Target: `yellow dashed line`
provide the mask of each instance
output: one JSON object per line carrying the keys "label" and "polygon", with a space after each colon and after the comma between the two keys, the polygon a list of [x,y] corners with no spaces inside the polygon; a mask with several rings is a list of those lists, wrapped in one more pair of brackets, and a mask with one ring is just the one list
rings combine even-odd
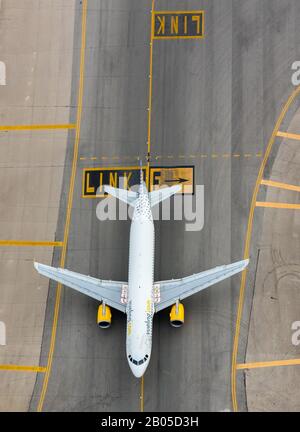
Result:
{"label": "yellow dashed line", "polygon": [[277,136],[290,139],[299,140],[300,140],[300,135],[298,134],[289,133],[285,132],[278,131],[277,134]]}
{"label": "yellow dashed line", "polygon": [[43,124],[45,125],[40,124],[38,124],[33,125],[12,125],[0,126],[0,131],[14,131],[35,130],[41,130],[70,129],[75,129],[77,125],[73,124]]}
{"label": "yellow dashed line", "polygon": [[[257,158],[262,157],[262,154],[255,154],[245,153],[244,155],[240,154],[234,154],[224,153],[226,154],[218,153],[213,153],[209,155],[208,154],[204,154],[192,155],[194,154],[186,155],[165,155],[167,156],[159,155],[153,156],[155,160],[166,159],[177,159],[175,158],[183,159],[187,159],[206,158],[211,157],[209,158],[215,159],[220,157],[225,158],[242,158],[240,157],[248,158],[255,157]],[[103,156],[99,157],[93,156],[95,157],[80,157],[80,161],[91,160],[96,160],[100,159],[105,160],[139,160],[139,156]]]}
{"label": "yellow dashed line", "polygon": [[9,371],[28,372],[34,372],[45,373],[46,371],[46,367],[34,366],[30,366],[14,365],[8,364],[10,365],[0,365],[0,371]]}
{"label": "yellow dashed line", "polygon": [[261,184],[264,185],[277,188],[294,191],[299,192],[300,192],[300,186],[291,185],[291,184],[282,183],[274,181],[267,180],[263,180],[262,179]]}
{"label": "yellow dashed line", "polygon": [[63,242],[59,242],[51,241],[50,242],[44,241],[26,241],[8,240],[0,240],[0,246],[25,246],[23,247],[30,246],[36,246],[40,247],[41,246],[61,247],[63,246]]}
{"label": "yellow dashed line", "polygon": [[263,368],[274,367],[285,366],[296,365],[300,365],[300,359],[292,359],[288,360],[278,360],[274,361],[258,362],[250,363],[238,364],[236,365],[236,369],[240,370],[249,369]]}

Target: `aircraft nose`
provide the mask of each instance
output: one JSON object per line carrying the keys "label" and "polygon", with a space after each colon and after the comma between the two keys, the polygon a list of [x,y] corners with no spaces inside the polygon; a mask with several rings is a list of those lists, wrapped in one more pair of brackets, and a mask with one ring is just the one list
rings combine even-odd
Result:
{"label": "aircraft nose", "polygon": [[147,364],[139,365],[130,364],[130,367],[133,374],[136,378],[141,378],[144,374],[147,368]]}
{"label": "aircraft nose", "polygon": [[145,355],[143,359],[137,360],[130,354],[128,356],[128,362],[131,370],[133,374],[136,378],[141,378],[144,374],[146,370],[149,363],[150,356],[149,355]]}

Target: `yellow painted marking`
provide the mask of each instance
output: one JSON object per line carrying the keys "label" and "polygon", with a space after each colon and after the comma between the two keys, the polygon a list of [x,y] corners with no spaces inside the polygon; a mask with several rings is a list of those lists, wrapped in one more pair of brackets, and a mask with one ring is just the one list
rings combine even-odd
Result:
{"label": "yellow painted marking", "polygon": [[117,172],[111,172],[110,175],[109,181],[109,185],[113,187],[117,187]]}
{"label": "yellow painted marking", "polygon": [[152,105],[153,83],[153,42],[154,20],[154,16],[155,0],[152,0],[151,17],[151,24],[150,45],[150,50],[149,57],[150,55],[149,66],[149,84],[148,105],[148,121],[147,142],[147,150],[148,156],[150,156],[151,150],[151,131],[152,109]]}
{"label": "yellow painted marking", "polygon": [[261,182],[262,185],[264,185],[277,188],[294,191],[299,192],[300,192],[300,186],[291,185],[291,184],[282,183],[274,181],[266,180],[263,179]]}
{"label": "yellow painted marking", "polygon": [[49,241],[29,241],[9,240],[0,240],[0,246],[22,246],[24,247],[29,246],[48,247],[46,246],[53,247],[61,247],[63,246],[63,242]]}
{"label": "yellow painted marking", "polygon": [[33,130],[40,130],[61,129],[75,129],[77,125],[73,124],[43,124],[35,124],[30,125],[12,125],[0,126],[0,131],[14,131]]}
{"label": "yellow painted marking", "polygon": [[95,188],[91,186],[90,185],[90,173],[87,173],[87,181],[86,192],[89,193],[95,193]]}
{"label": "yellow painted marking", "polygon": [[140,411],[143,412],[144,412],[144,376],[142,376],[140,383],[141,383],[140,394]]}
{"label": "yellow painted marking", "polygon": [[277,136],[290,139],[296,140],[300,140],[300,136],[299,134],[295,134],[291,133],[278,131],[277,134]]}
{"label": "yellow painted marking", "polygon": [[[102,198],[106,196],[103,191],[97,194],[95,189],[102,188],[103,184],[109,183],[110,186],[117,187],[118,185],[118,177],[119,173],[122,173],[121,176],[124,180],[124,187],[127,185],[132,176],[132,171],[139,171],[140,167],[138,166],[115,166],[113,167],[101,167],[83,168],[82,185],[82,198],[89,199]],[[96,185],[92,186],[90,180],[90,172],[93,171],[99,172],[100,183]],[[103,172],[107,171],[112,171],[109,174],[108,181],[103,179]],[[148,167],[142,166],[143,170],[147,169],[146,170],[146,183],[148,183]],[[89,193],[94,194],[89,196]]]}
{"label": "yellow painted marking", "polygon": [[[244,259],[249,258],[250,248],[250,243],[253,225],[254,214],[259,190],[265,167],[267,162],[281,124],[289,108],[299,94],[300,92],[300,87],[299,85],[290,96],[280,114],[278,118],[275,126],[267,146],[267,148],[263,158],[257,178],[252,198],[247,227],[244,251]],[[231,381],[232,401],[234,411],[238,411],[238,406],[236,390],[236,377],[237,359],[241,322],[244,304],[247,269],[245,269],[242,273],[238,305],[236,323],[232,357]]]}
{"label": "yellow painted marking", "polygon": [[196,22],[197,24],[197,34],[200,34],[200,23],[201,25],[200,16],[198,15],[193,15],[192,17],[192,21]]}
{"label": "yellow painted marking", "polygon": [[[189,194],[193,193],[194,183],[194,167],[183,167],[150,167],[150,191],[160,188],[164,186],[172,186],[176,184],[181,184],[183,188],[181,192],[177,192],[180,193]],[[180,179],[187,180],[181,183],[180,183]]]}
{"label": "yellow painted marking", "polygon": [[6,364],[8,365],[2,364],[4,365],[0,365],[0,371],[9,371],[28,372],[34,372],[45,373],[46,371],[46,367],[34,366],[28,366],[18,365]]}
{"label": "yellow painted marking", "polygon": [[300,359],[290,359],[288,360],[278,360],[274,361],[258,362],[239,364],[237,364],[236,367],[237,370],[252,369],[261,368],[276,367],[285,366],[296,365],[300,365]]}
{"label": "yellow painted marking", "polygon": [[163,17],[158,16],[157,19],[158,17],[159,25],[160,25],[157,32],[158,35],[162,34],[163,36],[165,33],[165,19],[164,15]]}
{"label": "yellow painted marking", "polygon": [[256,207],[272,208],[281,209],[290,209],[299,210],[300,208],[300,204],[279,203],[277,202],[256,202]]}
{"label": "yellow painted marking", "polygon": [[[179,11],[155,11],[153,15],[152,26],[153,39],[200,39],[204,38],[205,28],[205,10],[185,11]],[[158,27],[155,26],[157,22]],[[189,16],[190,20],[187,20]],[[192,34],[196,31],[196,34]],[[166,17],[171,15],[171,17]]]}
{"label": "yellow painted marking", "polygon": [[178,15],[176,16],[172,16],[171,19],[171,33],[174,34],[178,35],[178,28],[179,24],[178,17],[179,19]]}
{"label": "yellow painted marking", "polygon": [[124,189],[128,189],[129,187],[129,183],[132,176],[132,172],[127,173],[126,171],[124,174]]}
{"label": "yellow painted marking", "polygon": [[[80,160],[84,161],[87,160],[92,160],[92,161],[100,159],[107,161],[108,160],[113,160],[111,161],[118,160],[139,160],[139,156],[127,156],[107,156],[95,157],[97,156],[91,157],[80,157]],[[209,155],[212,159],[220,157],[225,158],[239,158],[243,156],[245,158],[258,157],[262,157],[262,154],[257,153],[256,155],[250,153],[240,154],[234,154],[224,153],[226,154],[218,153],[213,153]],[[193,158],[191,159],[202,157],[208,157],[208,154],[201,154],[193,155],[195,154],[185,155],[159,155],[153,156],[156,160],[160,159],[189,158]],[[148,145],[148,140],[147,143]]]}
{"label": "yellow painted marking", "polygon": [[164,10],[160,11],[155,11],[155,14],[173,15],[176,14],[195,14],[202,13],[205,11],[201,10],[179,10],[173,11],[167,10]]}
{"label": "yellow painted marking", "polygon": [[[73,157],[72,168],[68,199],[64,235],[64,242],[60,262],[60,267],[63,268],[65,263],[69,233],[70,223],[72,208],[74,191],[75,179],[77,169],[78,153],[81,125],[84,81],[85,59],[86,35],[87,9],[88,0],[82,0],[82,13],[81,36],[80,68],[78,103],[76,125],[76,133]],[[59,283],[57,287],[54,314],[50,345],[47,363],[47,368],[37,409],[38,413],[42,411],[49,380],[52,368],[53,356],[55,345],[61,297],[61,291],[62,287]]]}

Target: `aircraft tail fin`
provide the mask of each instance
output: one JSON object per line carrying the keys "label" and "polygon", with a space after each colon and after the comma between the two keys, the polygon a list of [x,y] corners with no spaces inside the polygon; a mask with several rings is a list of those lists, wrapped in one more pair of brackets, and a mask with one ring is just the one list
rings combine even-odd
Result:
{"label": "aircraft tail fin", "polygon": [[104,191],[109,194],[133,207],[135,206],[135,203],[138,197],[138,193],[124,189],[120,189],[106,185],[104,187]]}
{"label": "aircraft tail fin", "polygon": [[182,190],[182,185],[173,185],[175,186],[162,188],[161,189],[153,191],[149,193],[149,198],[151,206],[152,207],[168,198],[169,198],[173,195]]}

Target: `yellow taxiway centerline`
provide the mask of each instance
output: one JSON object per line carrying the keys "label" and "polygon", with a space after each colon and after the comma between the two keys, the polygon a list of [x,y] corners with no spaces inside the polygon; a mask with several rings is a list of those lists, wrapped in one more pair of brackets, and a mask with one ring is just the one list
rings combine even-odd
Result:
{"label": "yellow taxiway centerline", "polygon": [[252,369],[261,368],[276,367],[285,366],[296,365],[300,365],[300,359],[290,359],[288,360],[278,360],[274,361],[256,362],[240,364],[237,364],[236,369],[239,370]]}
{"label": "yellow taxiway centerline", "polygon": [[0,371],[8,371],[27,372],[34,372],[45,373],[46,371],[46,367],[35,366],[31,366],[15,365],[10,364],[6,365],[0,365]]}
{"label": "yellow taxiway centerline", "polygon": [[300,135],[298,134],[291,133],[278,131],[277,134],[278,137],[280,137],[296,140],[300,140]]}
{"label": "yellow taxiway centerline", "polygon": [[[147,142],[147,174],[146,176],[148,180],[148,188],[150,191],[150,169],[151,147],[151,131],[152,109],[153,87],[153,47],[154,39],[153,35],[154,23],[154,18],[155,0],[152,0],[151,13],[151,19],[150,42],[150,50],[149,57],[150,55],[149,66],[149,89],[148,112],[148,119]],[[140,381],[140,411],[144,413],[144,375]]]}
{"label": "yellow taxiway centerline", "polygon": [[[64,233],[64,242],[60,262],[60,267],[63,268],[65,263],[71,216],[74,192],[75,178],[77,170],[77,166],[82,113],[84,82],[85,60],[86,36],[87,10],[88,0],[82,0],[82,12],[81,35],[80,67],[77,116],[76,121],[76,133],[72,164],[72,169],[69,190]],[[55,304],[54,314],[49,351],[47,363],[47,368],[37,409],[38,412],[42,412],[43,408],[45,397],[47,391],[49,379],[51,372],[56,339],[58,320],[60,306],[62,285],[58,284],[57,286]]]}
{"label": "yellow taxiway centerline", "polygon": [[262,185],[264,185],[277,188],[294,191],[299,192],[300,192],[300,186],[293,185],[279,182],[274,181],[266,180],[263,179],[261,182]]}
{"label": "yellow taxiway centerline", "polygon": [[147,142],[148,160],[150,155],[151,149],[151,130],[152,108],[152,102],[153,80],[153,32],[154,14],[155,0],[152,0],[151,19],[150,45],[150,50],[149,71],[149,89],[148,110],[148,125]]}
{"label": "yellow taxiway centerline", "polygon": [[0,240],[0,246],[21,246],[25,247],[27,246],[44,247],[48,247],[46,246],[53,247],[61,247],[63,246],[63,242],[58,242],[52,241],[46,242],[48,241],[27,241],[7,240]]}
{"label": "yellow taxiway centerline", "polygon": [[[252,198],[248,221],[244,251],[244,259],[249,258],[250,250],[250,244],[253,225],[254,213],[256,206],[257,198],[265,167],[270,154],[281,124],[289,108],[296,98],[300,93],[300,86],[298,86],[289,97],[278,118],[271,136],[266,149],[257,178]],[[242,273],[237,312],[232,358],[231,377],[231,386],[233,410],[238,412],[238,406],[236,388],[236,380],[237,360],[239,341],[241,323],[243,311],[245,293],[247,269],[245,269]]]}
{"label": "yellow taxiway centerline", "polygon": [[34,124],[30,125],[12,125],[0,126],[0,131],[15,131],[34,130],[51,130],[60,129],[75,129],[77,124]]}
{"label": "yellow taxiway centerline", "polygon": [[278,203],[280,202],[256,202],[256,207],[270,208],[279,209],[288,209],[299,210],[300,208],[300,204]]}

